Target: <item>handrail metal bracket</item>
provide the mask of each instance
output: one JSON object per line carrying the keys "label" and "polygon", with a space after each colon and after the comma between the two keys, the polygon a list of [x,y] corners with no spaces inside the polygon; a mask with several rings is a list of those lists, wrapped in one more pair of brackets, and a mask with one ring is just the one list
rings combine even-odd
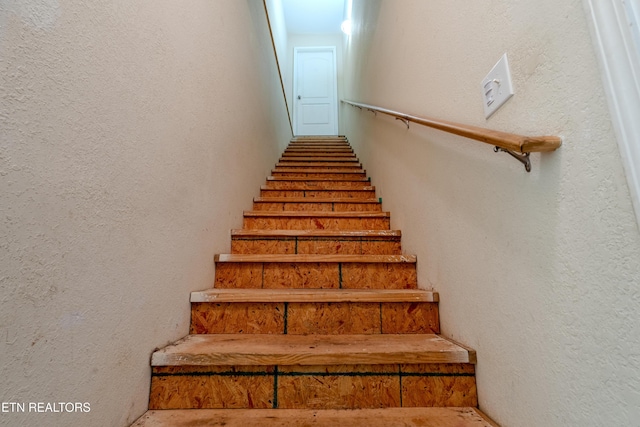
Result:
{"label": "handrail metal bracket", "polygon": [[495,146],[494,148],[494,152],[504,152],[508,154],[523,164],[527,172],[531,171],[530,153],[528,152],[521,154],[515,152],[510,150]]}
{"label": "handrail metal bracket", "polygon": [[369,108],[367,108],[368,111],[373,112],[376,117],[377,115],[377,111]]}
{"label": "handrail metal bracket", "polygon": [[394,119],[401,121],[406,124],[408,130],[410,127],[410,121],[408,119],[399,117],[397,117]]}

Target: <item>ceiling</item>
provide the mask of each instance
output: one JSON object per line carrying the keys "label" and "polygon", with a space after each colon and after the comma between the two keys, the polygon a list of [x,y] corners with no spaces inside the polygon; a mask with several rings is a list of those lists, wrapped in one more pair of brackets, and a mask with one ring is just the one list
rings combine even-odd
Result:
{"label": "ceiling", "polygon": [[340,33],[340,25],[344,18],[345,0],[282,0],[282,4],[288,33],[311,34],[309,33]]}

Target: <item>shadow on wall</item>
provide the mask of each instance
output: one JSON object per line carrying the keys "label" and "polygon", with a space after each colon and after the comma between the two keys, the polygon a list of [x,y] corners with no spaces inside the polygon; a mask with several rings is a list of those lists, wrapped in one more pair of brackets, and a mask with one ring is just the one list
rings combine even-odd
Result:
{"label": "shadow on wall", "polygon": [[[367,98],[367,88],[362,86],[362,79],[358,77],[372,72],[378,72],[375,70],[370,70],[370,56],[376,52],[372,50],[372,43],[373,37],[361,37],[360,35],[365,33],[369,34],[374,32],[376,23],[377,23],[381,5],[381,0],[367,0],[366,7],[362,7],[362,2],[353,2],[352,19],[352,36],[347,37],[343,51],[344,58],[345,80],[345,98],[361,102],[371,101]],[[353,58],[352,51],[361,52],[365,60],[350,62],[350,58]],[[348,84],[352,82],[355,82],[353,88]],[[373,29],[368,27],[373,25]]]}

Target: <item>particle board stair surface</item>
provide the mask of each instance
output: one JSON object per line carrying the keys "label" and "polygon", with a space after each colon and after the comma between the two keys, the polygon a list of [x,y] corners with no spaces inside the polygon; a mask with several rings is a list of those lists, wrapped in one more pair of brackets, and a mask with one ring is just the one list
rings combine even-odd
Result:
{"label": "particle board stair surface", "polygon": [[308,365],[315,366],[352,364],[373,365],[427,364],[450,363],[475,363],[475,354],[435,334],[415,334],[407,337],[401,334],[385,335],[302,335],[280,334],[193,334],[153,354],[152,363],[153,367],[170,366],[180,366],[184,367],[221,365],[228,366],[264,366],[277,365],[281,367],[288,366]]}
{"label": "particle board stair surface", "polygon": [[340,162],[319,162],[315,163],[295,162],[280,162],[276,164],[276,168],[301,169],[310,169],[323,170],[330,171],[336,169],[348,169],[357,171],[362,170],[362,165],[356,162],[353,164],[347,164]]}
{"label": "particle board stair surface", "polygon": [[390,226],[390,216],[388,212],[344,211],[250,211],[244,213],[244,227],[250,229],[320,229],[343,230],[347,229],[356,230],[388,230]]}
{"label": "particle board stair surface", "polygon": [[319,229],[305,230],[241,230],[232,230],[231,237],[231,254],[341,254],[364,255],[387,254],[397,255],[401,254],[401,232],[397,230],[323,230]]}
{"label": "particle board stair surface", "polygon": [[149,411],[133,426],[138,427],[183,427],[206,426],[245,427],[249,425],[264,427],[307,427],[311,426],[372,427],[388,427],[392,426],[415,427],[498,427],[476,408],[403,408],[344,410],[282,410],[266,409],[238,410],[177,410]]}
{"label": "particle board stair surface", "polygon": [[376,199],[340,199],[330,198],[326,199],[318,198],[307,198],[303,197],[297,198],[274,197],[270,198],[263,198],[259,197],[254,199],[254,211],[317,211],[352,212],[356,211],[363,212],[381,212],[382,210],[380,201]]}
{"label": "particle board stair surface", "polygon": [[190,302],[379,302],[437,302],[439,298],[438,294],[432,291],[418,290],[347,290],[315,289],[311,290],[301,289],[267,290],[241,289],[214,289],[192,292]]}
{"label": "particle board stair surface", "polygon": [[356,189],[352,188],[345,188],[337,186],[326,186],[323,188],[310,189],[303,186],[296,186],[286,189],[278,189],[268,185],[262,185],[260,191],[260,197],[289,197],[298,198],[302,197],[317,198],[333,198],[342,199],[347,198],[368,199],[375,198],[375,186],[368,186]]}
{"label": "particle board stair surface", "polygon": [[304,156],[284,156],[280,158],[280,163],[295,162],[307,162],[312,164],[315,162],[328,162],[335,163],[346,166],[353,166],[353,164],[359,164],[359,160],[354,156],[343,157],[326,155],[322,156],[316,155],[313,153],[308,153]]}
{"label": "particle board stair surface", "polygon": [[244,426],[248,423],[263,426],[431,426],[454,427],[496,426],[478,408],[474,351],[440,335],[439,294],[418,288],[416,256],[402,253],[400,231],[390,229],[391,213],[383,211],[371,182],[345,137],[296,137],[290,143],[253,202],[253,210],[243,212],[243,228],[231,231],[231,254],[216,254],[214,288],[191,293],[191,335],[153,353],[149,410],[134,426]]}

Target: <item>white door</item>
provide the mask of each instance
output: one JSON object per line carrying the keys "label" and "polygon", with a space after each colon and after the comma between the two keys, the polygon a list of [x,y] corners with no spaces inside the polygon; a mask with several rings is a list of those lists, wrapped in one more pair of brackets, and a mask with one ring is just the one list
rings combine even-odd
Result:
{"label": "white door", "polygon": [[336,64],[336,47],[295,47],[294,52],[294,86],[293,90],[294,104],[294,135],[338,135],[337,75]]}

